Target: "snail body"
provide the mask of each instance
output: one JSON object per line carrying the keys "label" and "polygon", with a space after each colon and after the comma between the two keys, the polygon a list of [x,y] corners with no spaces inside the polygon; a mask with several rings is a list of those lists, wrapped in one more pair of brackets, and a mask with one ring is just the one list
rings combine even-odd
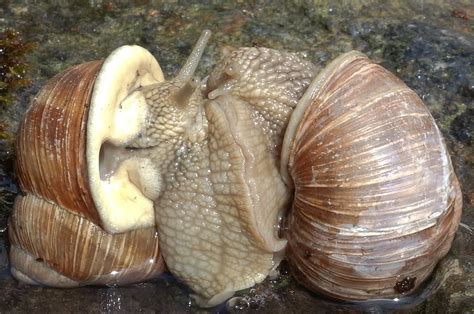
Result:
{"label": "snail body", "polygon": [[[286,256],[297,279],[310,289],[340,299],[364,299],[399,296],[410,291],[420,284],[449,249],[460,218],[461,202],[459,186],[441,135],[428,111],[416,94],[394,76],[359,53],[344,54],[319,73],[317,67],[294,54],[265,48],[239,48],[224,58],[203,81],[193,76],[209,36],[209,32],[204,32],[180,73],[173,79],[165,81],[146,66],[158,67],[152,59],[142,64],[141,71],[120,73],[140,73],[112,98],[124,108],[139,108],[126,120],[118,113],[115,126],[103,127],[89,119],[88,128],[100,135],[87,143],[87,159],[98,161],[87,164],[88,173],[96,174],[90,184],[99,188],[113,176],[125,173],[135,193],[147,204],[153,203],[160,253],[172,273],[192,288],[201,306],[212,306],[221,302],[238,290],[250,287],[264,279],[281,261],[288,241]],[[92,192],[93,205],[100,208],[96,214],[78,214],[90,219],[108,234],[113,236],[154,227],[149,219],[132,219],[132,224],[114,220],[113,207],[119,204],[114,195]],[[91,99],[111,98],[95,92]],[[140,217],[150,217],[148,204]],[[118,126],[131,123],[130,133]],[[37,249],[27,249],[31,256],[38,256]],[[117,130],[117,137],[107,135],[110,130]],[[289,221],[281,231],[283,217]],[[92,113],[92,118],[101,118],[101,113]],[[11,238],[20,239],[13,230]]]}
{"label": "snail body", "polygon": [[[178,75],[176,79],[139,89],[147,103],[152,117],[140,140],[132,144],[142,154],[160,166],[162,188],[159,196],[155,201],[156,218],[161,250],[168,269],[179,279],[191,286],[201,306],[212,306],[222,302],[238,290],[250,287],[264,279],[271,270],[279,264],[286,241],[277,236],[278,217],[282,215],[289,202],[290,194],[280,176],[276,165],[275,150],[277,145],[269,142],[283,131],[278,129],[285,121],[272,124],[274,133],[266,133],[265,129],[271,121],[261,121],[263,128],[255,128],[255,122],[262,117],[257,110],[245,102],[225,92],[231,88],[225,86],[222,92],[202,82],[203,89],[189,76]],[[257,59],[259,51],[249,50],[238,57],[257,61],[250,70],[285,59],[295,67],[292,84],[298,88],[292,95],[282,96],[290,88],[284,88],[268,103],[260,103],[260,112],[283,109],[288,112],[294,106],[313,76],[314,66],[297,58],[293,54],[264,50],[265,58]],[[233,69],[223,66],[228,85],[233,83],[231,75],[239,75],[239,69],[233,64]],[[275,77],[275,81],[288,81],[288,77]],[[248,71],[247,79],[252,80],[252,74],[258,71]],[[195,50],[202,51],[200,40]],[[307,64],[309,68],[303,66],[298,63]],[[209,81],[214,79],[212,74]]]}

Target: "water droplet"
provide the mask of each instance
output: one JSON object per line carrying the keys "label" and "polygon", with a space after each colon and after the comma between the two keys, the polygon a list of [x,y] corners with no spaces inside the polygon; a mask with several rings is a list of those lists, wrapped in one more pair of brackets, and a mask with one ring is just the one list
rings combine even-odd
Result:
{"label": "water droplet", "polygon": [[228,309],[231,310],[245,310],[249,308],[249,301],[242,297],[234,297],[230,299],[229,299],[226,304]]}

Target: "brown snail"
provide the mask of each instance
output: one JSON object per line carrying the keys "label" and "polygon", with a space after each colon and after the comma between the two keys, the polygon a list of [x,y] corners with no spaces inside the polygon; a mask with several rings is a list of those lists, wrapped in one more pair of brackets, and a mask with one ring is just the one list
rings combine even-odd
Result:
{"label": "brown snail", "polygon": [[[288,240],[286,256],[298,280],[311,289],[341,299],[365,299],[397,296],[410,291],[420,284],[449,249],[460,218],[461,202],[459,186],[441,135],[428,111],[414,92],[388,72],[359,53],[348,53],[335,60],[318,75],[316,66],[292,53],[263,48],[240,48],[227,55],[203,81],[192,77],[210,33],[205,31],[179,76],[169,81],[147,80],[145,84],[131,84],[119,99],[125,99],[126,108],[144,108],[144,113],[119,121],[117,125],[132,125],[133,134],[118,142],[99,140],[92,150],[96,156],[114,156],[111,162],[93,163],[111,176],[124,167],[131,184],[146,198],[153,201],[161,253],[170,271],[193,289],[201,305],[210,306],[220,303],[238,290],[249,287],[263,280],[282,258]],[[107,232],[123,232],[149,224],[117,228],[106,219],[97,221]],[[287,230],[281,235],[280,223],[283,216],[288,216]],[[108,179],[98,171],[98,178],[103,181]],[[287,211],[293,192],[293,207]],[[144,165],[146,169],[135,169],[135,165]],[[114,217],[112,207],[107,217]]]}
{"label": "brown snail", "polygon": [[[28,282],[64,287],[92,284],[122,284],[146,280],[163,272],[164,263],[160,254],[154,219],[153,203],[132,179],[133,175],[140,180],[141,168],[148,163],[143,159],[140,164],[116,148],[117,152],[109,147],[126,143],[136,135],[139,121],[145,117],[146,108],[127,106],[126,93],[136,85],[143,85],[162,80],[163,76],[157,63],[144,48],[126,46],[115,51],[104,61],[94,61],[70,68],[50,80],[33,101],[19,129],[17,144],[17,169],[20,186],[24,194],[17,197],[9,224],[12,272],[18,279]],[[120,168],[108,171],[108,163],[117,163],[116,159],[123,159]],[[126,130],[118,124],[126,117],[133,117]],[[134,74],[125,76],[122,71]]]}

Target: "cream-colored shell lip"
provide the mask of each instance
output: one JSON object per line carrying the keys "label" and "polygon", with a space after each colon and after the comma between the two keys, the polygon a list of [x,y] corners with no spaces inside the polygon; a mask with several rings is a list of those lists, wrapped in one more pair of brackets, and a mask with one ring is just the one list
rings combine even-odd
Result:
{"label": "cream-colored shell lip", "polygon": [[[148,110],[144,97],[140,92],[134,92],[137,88],[165,81],[157,60],[144,48],[137,46],[124,46],[115,50],[106,59],[97,77],[92,95],[87,124],[87,133],[86,150],[88,174],[92,196],[105,231],[112,233],[119,233],[155,225],[154,216],[153,202],[145,196],[137,186],[129,180],[128,170],[138,173],[147,173],[147,180],[159,179],[159,174],[153,169],[147,171],[143,169],[121,169],[105,179],[101,179],[99,161],[101,147],[106,141],[118,147],[124,147],[136,138],[145,126]],[[137,163],[128,163],[132,165],[141,166]]]}

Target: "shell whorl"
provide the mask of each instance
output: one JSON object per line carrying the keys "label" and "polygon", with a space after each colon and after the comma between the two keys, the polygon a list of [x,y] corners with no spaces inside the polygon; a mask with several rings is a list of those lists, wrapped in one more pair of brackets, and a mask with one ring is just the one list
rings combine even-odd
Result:
{"label": "shell whorl", "polygon": [[49,80],[32,102],[18,130],[16,160],[18,179],[22,191],[38,195],[94,222],[100,225],[100,221],[90,192],[85,151],[86,139],[84,135],[91,95],[95,80],[103,61],[92,61],[68,69]]}
{"label": "shell whorl", "polygon": [[[12,247],[12,265],[16,272],[20,272],[36,282],[53,286],[61,286],[123,284],[138,282],[155,277],[163,271],[164,263],[159,251],[156,229],[152,227],[114,235],[107,233],[98,226],[85,218],[77,215],[55,204],[49,202],[28,192],[25,196],[20,196],[16,199],[14,208],[9,225],[10,239]],[[61,275],[70,279],[70,282],[61,284]],[[37,268],[50,270],[47,277]]]}

